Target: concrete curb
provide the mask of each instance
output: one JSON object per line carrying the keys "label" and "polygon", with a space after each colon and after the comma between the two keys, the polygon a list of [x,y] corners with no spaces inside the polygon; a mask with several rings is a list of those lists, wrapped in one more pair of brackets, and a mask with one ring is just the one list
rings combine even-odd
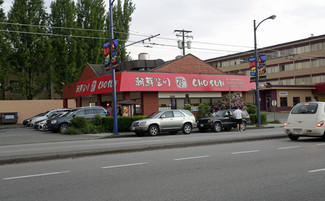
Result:
{"label": "concrete curb", "polygon": [[22,155],[18,157],[5,157],[0,159],[0,165],[19,163],[28,162],[43,161],[47,160],[60,159],[75,158],[88,156],[108,154],[124,153],[131,152],[135,152],[164,149],[179,148],[198,146],[211,145],[222,144],[243,142],[250,141],[264,140],[271,139],[286,138],[287,136],[283,134],[267,136],[255,136],[251,137],[247,136],[237,137],[231,137],[226,139],[206,140],[199,141],[193,142],[179,142],[163,144],[151,145],[145,145],[129,147],[123,148],[124,147],[116,148],[104,148],[92,150],[77,151],[57,153],[43,154],[26,155]]}

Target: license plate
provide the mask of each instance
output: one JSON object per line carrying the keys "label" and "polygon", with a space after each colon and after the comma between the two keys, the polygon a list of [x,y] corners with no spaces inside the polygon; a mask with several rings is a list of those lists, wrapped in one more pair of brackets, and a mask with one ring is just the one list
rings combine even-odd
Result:
{"label": "license plate", "polygon": [[301,134],[302,133],[302,129],[294,129],[294,133],[299,134]]}
{"label": "license plate", "polygon": [[135,127],[131,127],[132,132],[134,129],[135,131]]}
{"label": "license plate", "polygon": [[200,123],[200,127],[203,127],[205,125],[201,124]]}

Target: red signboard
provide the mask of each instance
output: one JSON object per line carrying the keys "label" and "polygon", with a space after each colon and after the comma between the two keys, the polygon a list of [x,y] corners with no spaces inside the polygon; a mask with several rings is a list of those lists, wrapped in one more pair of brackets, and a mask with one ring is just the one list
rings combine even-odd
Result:
{"label": "red signboard", "polygon": [[[188,92],[193,91],[203,91],[207,92],[212,91],[250,91],[251,89],[255,89],[255,83],[250,83],[250,76],[232,75],[211,75],[189,74],[178,74],[156,73],[128,72],[123,72],[116,74],[116,92],[139,91],[184,91]],[[112,91],[112,76],[110,75],[100,77],[88,80],[77,82],[76,87],[74,92],[74,96],[82,96],[94,94],[111,93]]]}

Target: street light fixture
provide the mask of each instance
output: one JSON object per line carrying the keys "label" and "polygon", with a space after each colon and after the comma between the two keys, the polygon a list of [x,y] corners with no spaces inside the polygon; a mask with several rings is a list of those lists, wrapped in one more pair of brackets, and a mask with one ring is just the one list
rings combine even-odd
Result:
{"label": "street light fixture", "polygon": [[256,92],[256,96],[257,114],[257,124],[260,125],[261,123],[260,112],[260,108],[259,91],[259,74],[258,63],[257,48],[256,35],[256,31],[260,24],[266,20],[271,19],[273,19],[272,20],[276,18],[276,15],[273,15],[263,20],[256,26],[256,20],[254,20],[254,43],[255,61],[255,68],[256,74],[255,72]]}

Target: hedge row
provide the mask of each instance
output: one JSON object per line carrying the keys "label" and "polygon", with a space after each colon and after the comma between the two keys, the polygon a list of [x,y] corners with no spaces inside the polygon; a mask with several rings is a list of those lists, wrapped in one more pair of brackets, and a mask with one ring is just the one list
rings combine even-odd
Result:
{"label": "hedge row", "polygon": [[[261,124],[263,125],[267,124],[267,113],[260,113]],[[250,115],[251,123],[252,124],[257,124],[257,113],[253,113],[255,114],[248,114]]]}
{"label": "hedge row", "polygon": [[[86,120],[85,118],[81,117],[76,117],[71,120],[71,127],[64,133],[67,134],[71,135],[80,134],[101,133],[109,132],[113,132],[114,128],[114,126],[113,117],[109,116],[110,117],[102,117],[98,115],[97,114],[93,120]],[[119,116],[117,117],[118,123],[118,131],[121,132],[125,132],[130,131],[130,129],[132,122],[137,120],[146,118],[146,116],[137,116],[129,117]]]}

